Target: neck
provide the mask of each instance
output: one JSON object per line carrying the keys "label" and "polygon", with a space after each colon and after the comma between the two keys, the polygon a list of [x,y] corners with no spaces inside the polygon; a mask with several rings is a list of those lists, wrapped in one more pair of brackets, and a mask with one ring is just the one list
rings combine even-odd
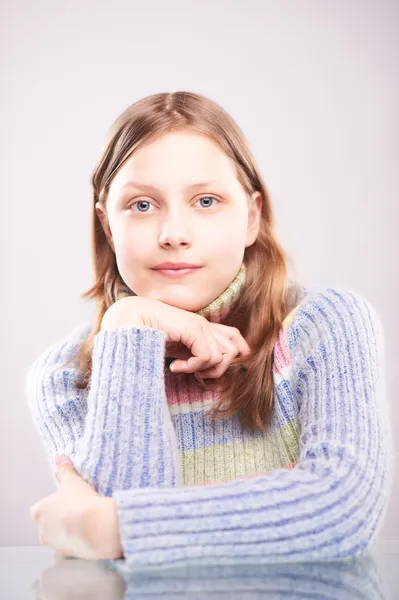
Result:
{"label": "neck", "polygon": [[243,262],[236,276],[227,288],[215,299],[205,307],[195,312],[200,315],[205,317],[210,322],[220,323],[222,319],[226,317],[229,312],[231,307],[238,297],[244,285],[246,276],[246,267]]}
{"label": "neck", "polygon": [[[204,317],[211,322],[220,323],[222,319],[226,317],[229,312],[231,307],[238,297],[244,285],[246,277],[246,266],[243,262],[236,276],[226,289],[215,299],[208,304],[208,305],[197,311],[194,312]],[[126,296],[136,295],[124,284],[122,284],[116,296],[116,300]]]}

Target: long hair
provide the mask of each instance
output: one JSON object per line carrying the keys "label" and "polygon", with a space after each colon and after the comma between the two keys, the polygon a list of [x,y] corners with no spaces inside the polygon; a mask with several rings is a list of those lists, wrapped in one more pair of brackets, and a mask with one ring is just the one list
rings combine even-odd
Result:
{"label": "long hair", "polygon": [[269,195],[243,133],[229,114],[215,102],[199,94],[180,91],[172,93],[159,93],[141,99],[130,106],[117,118],[111,127],[102,154],[92,175],[92,255],[95,284],[80,297],[96,300],[96,313],[91,331],[81,345],[75,358],[82,376],[76,383],[77,387],[87,389],[92,371],[92,351],[96,334],[100,331],[102,319],[106,311],[115,301],[119,289],[125,285],[118,271],[115,255],[109,244],[94,207],[98,201],[105,208],[110,184],[120,168],[136,150],[156,137],[167,132],[185,130],[207,136],[219,145],[223,152],[234,162],[238,179],[249,196],[258,190],[263,197],[260,229],[256,241],[245,249],[246,280],[239,296],[222,323],[239,329],[252,351],[245,359],[236,357],[221,378],[203,380],[199,372],[188,376],[202,389],[207,390],[217,385],[220,392],[220,398],[211,411],[211,419],[226,418],[237,413],[242,425],[252,429],[258,427],[264,432],[270,421],[274,396],[273,373],[273,349],[284,319],[295,304],[296,298],[288,284],[288,257],[277,240]]}

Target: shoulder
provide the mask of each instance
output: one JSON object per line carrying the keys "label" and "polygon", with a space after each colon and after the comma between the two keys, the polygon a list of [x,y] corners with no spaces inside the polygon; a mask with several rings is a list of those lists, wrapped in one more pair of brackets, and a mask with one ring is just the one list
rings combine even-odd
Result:
{"label": "shoulder", "polygon": [[311,286],[303,289],[303,294],[301,300],[287,316],[283,324],[286,328],[291,349],[295,346],[299,339],[316,337],[324,332],[333,334],[343,329],[347,331],[354,328],[377,337],[383,334],[382,320],[374,305],[363,295],[349,288]]}
{"label": "shoulder", "polygon": [[314,286],[302,287],[302,294],[298,303],[290,312],[284,320],[280,337],[283,341],[293,368],[295,363],[306,361],[308,357],[317,353],[324,355],[326,360],[331,360],[333,356],[343,358],[358,360],[362,358],[372,364],[380,360],[384,345],[384,332],[381,317],[372,303],[363,295],[349,288],[335,287]]}

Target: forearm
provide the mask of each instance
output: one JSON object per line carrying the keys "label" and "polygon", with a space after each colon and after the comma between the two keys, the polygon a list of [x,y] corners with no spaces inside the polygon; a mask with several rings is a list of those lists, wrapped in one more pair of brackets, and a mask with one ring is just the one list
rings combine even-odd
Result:
{"label": "forearm", "polygon": [[111,496],[114,489],[124,489],[176,485],[179,476],[177,443],[168,410],[164,387],[163,373],[164,333],[153,329],[129,327],[103,331],[97,335],[93,356],[95,366],[88,400],[89,410],[86,420],[85,429],[75,461],[78,471],[101,495]]}
{"label": "forearm", "polygon": [[164,332],[148,328],[129,327],[100,332],[96,338],[93,353],[93,368],[89,388],[84,390],[76,387],[77,368],[65,366],[65,362],[76,354],[78,346],[87,331],[74,332],[37,359],[28,373],[27,382],[28,401],[34,422],[44,445],[56,487],[58,487],[54,471],[54,458],[61,453],[70,457],[79,475],[102,496],[111,496],[114,490],[142,487],[167,487],[181,484],[181,477],[177,442],[166,399],[163,379],[164,359]]}

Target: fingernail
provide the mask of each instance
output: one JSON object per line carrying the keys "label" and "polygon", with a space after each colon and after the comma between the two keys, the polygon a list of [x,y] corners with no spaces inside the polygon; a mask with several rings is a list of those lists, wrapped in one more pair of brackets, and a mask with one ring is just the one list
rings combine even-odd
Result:
{"label": "fingernail", "polygon": [[72,462],[70,458],[68,456],[64,455],[60,455],[56,457],[55,462],[56,466],[59,466],[63,464],[72,464]]}

